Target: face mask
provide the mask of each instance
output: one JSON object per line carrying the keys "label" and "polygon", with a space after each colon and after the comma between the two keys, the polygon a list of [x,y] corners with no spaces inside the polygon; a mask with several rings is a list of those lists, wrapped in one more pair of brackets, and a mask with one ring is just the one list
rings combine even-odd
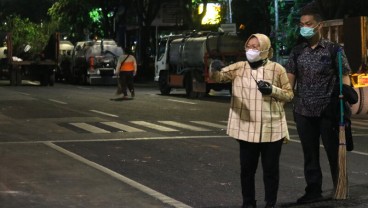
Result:
{"label": "face mask", "polygon": [[[312,27],[301,27],[300,30],[300,34],[305,38],[309,39],[313,37],[316,33],[315,30],[314,32],[315,27],[311,28]],[[317,24],[316,28],[318,26]]]}
{"label": "face mask", "polygon": [[261,60],[260,53],[262,53],[258,50],[250,49],[246,51],[246,56],[248,61],[252,63],[253,62],[255,62]]}

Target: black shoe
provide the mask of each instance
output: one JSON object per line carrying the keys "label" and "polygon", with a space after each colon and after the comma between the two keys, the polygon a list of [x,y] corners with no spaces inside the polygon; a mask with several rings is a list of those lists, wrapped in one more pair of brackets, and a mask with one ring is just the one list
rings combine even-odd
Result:
{"label": "black shoe", "polygon": [[256,205],[256,201],[253,201],[249,202],[244,202],[242,206],[242,208],[256,208],[257,206]]}
{"label": "black shoe", "polygon": [[324,198],[323,197],[320,193],[315,194],[317,193],[306,193],[301,197],[297,200],[298,205],[299,204],[302,204],[316,202],[320,201]]}
{"label": "black shoe", "polygon": [[275,208],[275,206],[276,208],[275,203],[268,203],[267,201],[265,208]]}
{"label": "black shoe", "polygon": [[135,97],[135,93],[133,89],[131,92],[131,97]]}
{"label": "black shoe", "polygon": [[255,208],[258,206],[251,204],[246,204],[241,207],[243,208]]}

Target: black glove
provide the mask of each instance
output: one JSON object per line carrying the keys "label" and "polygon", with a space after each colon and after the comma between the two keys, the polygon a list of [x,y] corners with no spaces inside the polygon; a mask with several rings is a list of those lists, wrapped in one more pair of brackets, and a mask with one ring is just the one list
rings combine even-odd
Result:
{"label": "black glove", "polygon": [[344,84],[343,83],[342,89],[342,93],[344,97],[344,100],[348,102],[350,104],[354,104],[358,102],[358,95],[354,88],[351,86]]}
{"label": "black glove", "polygon": [[272,85],[268,82],[260,80],[260,81],[257,82],[258,90],[264,95],[270,95],[272,92]]}
{"label": "black glove", "polygon": [[212,72],[217,71],[221,71],[222,68],[225,67],[224,63],[220,60],[216,60],[216,59],[212,61],[210,65],[210,71]]}

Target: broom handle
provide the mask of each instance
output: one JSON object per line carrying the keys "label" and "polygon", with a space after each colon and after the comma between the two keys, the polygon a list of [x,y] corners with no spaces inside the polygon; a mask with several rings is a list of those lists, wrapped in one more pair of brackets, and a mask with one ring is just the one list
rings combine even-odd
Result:
{"label": "broom handle", "polygon": [[338,53],[338,59],[339,75],[339,81],[340,93],[339,97],[340,101],[340,125],[343,126],[344,124],[344,117],[343,100],[342,86],[343,86],[342,69],[342,50],[343,49],[339,48]]}

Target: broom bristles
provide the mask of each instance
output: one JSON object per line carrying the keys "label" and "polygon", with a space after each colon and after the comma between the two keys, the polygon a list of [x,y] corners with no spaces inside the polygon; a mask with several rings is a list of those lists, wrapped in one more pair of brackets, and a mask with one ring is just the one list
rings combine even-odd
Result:
{"label": "broom bristles", "polygon": [[346,158],[346,143],[345,132],[345,128],[344,126],[340,126],[339,133],[339,140],[338,161],[338,181],[335,194],[334,197],[335,199],[340,200],[347,199],[348,195],[348,181],[347,177]]}

